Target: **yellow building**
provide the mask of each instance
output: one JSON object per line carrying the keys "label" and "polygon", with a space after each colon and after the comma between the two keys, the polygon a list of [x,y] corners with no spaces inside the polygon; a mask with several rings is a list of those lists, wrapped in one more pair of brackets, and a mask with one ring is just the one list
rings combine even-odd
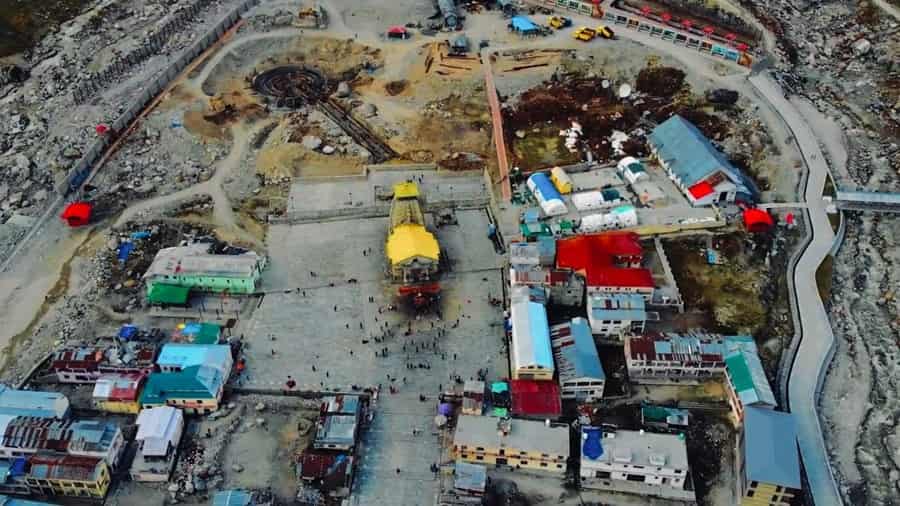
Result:
{"label": "yellow building", "polygon": [[95,409],[106,412],[128,414],[137,414],[140,410],[140,397],[141,389],[146,379],[146,375],[142,373],[131,373],[127,374],[104,374],[99,377],[95,384],[92,396],[92,403]]}
{"label": "yellow building", "polygon": [[568,427],[564,425],[547,426],[543,422],[514,419],[503,419],[483,416],[461,415],[458,420],[452,451],[453,458],[467,462],[528,470],[561,475],[565,473],[570,448]]}
{"label": "yellow building", "polygon": [[745,411],[743,432],[741,440],[739,472],[743,506],[771,505],[786,506],[800,493],[801,483],[799,456],[797,447],[795,425],[791,414],[763,408],[747,407]]}
{"label": "yellow building", "polygon": [[95,499],[103,499],[106,495],[110,482],[110,475],[109,470],[104,460],[100,458],[66,455],[46,454],[36,454],[28,458],[29,471],[25,479],[26,484],[34,494],[52,496],[85,497]]}
{"label": "yellow building", "polygon": [[385,248],[385,252],[391,266],[391,276],[396,281],[411,283],[434,280],[439,268],[440,247],[434,235],[426,229],[424,216],[420,207],[418,186],[414,183],[408,182],[394,185],[394,198],[391,208],[389,232]]}

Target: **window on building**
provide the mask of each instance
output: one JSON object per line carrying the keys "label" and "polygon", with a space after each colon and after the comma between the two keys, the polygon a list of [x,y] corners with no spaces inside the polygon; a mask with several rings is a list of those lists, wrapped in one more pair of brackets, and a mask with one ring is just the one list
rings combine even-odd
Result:
{"label": "window on building", "polygon": [[475,458],[480,461],[484,460],[484,457],[481,455],[476,455]]}
{"label": "window on building", "polygon": [[482,447],[476,447],[476,450],[479,451],[484,451],[484,448]]}
{"label": "window on building", "polygon": [[645,476],[643,475],[629,474],[627,475],[627,479],[628,481],[637,482],[644,482],[645,480]]}
{"label": "window on building", "polygon": [[751,481],[749,485],[750,488],[756,488],[758,486],[758,482],[756,481]]}
{"label": "window on building", "polygon": [[545,462],[541,462],[540,465],[540,467],[546,467],[549,465]]}
{"label": "window on building", "polygon": [[776,493],[780,493],[784,491],[784,487],[780,486],[777,486],[775,491]]}
{"label": "window on building", "polygon": [[498,453],[501,456],[505,456],[505,449],[500,449]]}

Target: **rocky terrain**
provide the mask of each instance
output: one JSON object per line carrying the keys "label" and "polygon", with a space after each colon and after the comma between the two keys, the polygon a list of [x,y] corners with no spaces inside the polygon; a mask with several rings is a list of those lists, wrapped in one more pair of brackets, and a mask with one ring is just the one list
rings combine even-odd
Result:
{"label": "rocky terrain", "polygon": [[[239,2],[230,0],[200,2],[200,12],[183,26],[169,34],[160,52],[116,71],[103,88],[82,104],[75,104],[73,90],[91,75],[109,67],[116,57],[139,45],[175,17],[190,4],[199,2],[111,0],[97,1],[81,14],[46,36],[35,46],[21,54],[12,64],[0,64],[0,138],[0,257],[5,255],[9,247],[23,233],[17,226],[3,226],[15,215],[38,216],[53,199],[55,189],[96,136],[96,125],[112,123],[141,91],[144,84],[155,77],[176,55],[212,26]],[[132,184],[142,185],[169,176],[169,170],[183,171],[183,167],[145,149],[126,151]],[[147,147],[157,133],[150,130],[140,142]]]}
{"label": "rocky terrain", "polygon": [[834,361],[823,391],[822,405],[825,433],[848,504],[895,504],[900,494],[900,436],[898,385],[900,380],[897,345],[900,339],[900,304],[896,295],[900,284],[900,248],[896,240],[900,235],[900,224],[895,217],[849,215],[846,240],[836,259],[831,302],[831,317],[838,343]]}
{"label": "rocky terrain", "polygon": [[[742,0],[740,4],[757,13],[762,21],[779,35],[776,68],[786,92],[805,98],[799,105],[815,109],[803,113],[820,137],[831,162],[837,188],[897,192],[900,179],[900,51],[900,21],[869,0],[846,2],[761,2]],[[900,331],[897,299],[900,226],[896,216],[846,213],[846,238],[834,262],[833,285],[828,305],[837,343],[835,357],[824,384],[820,407],[825,438],[846,504],[898,504],[900,475],[900,402],[897,387],[900,382],[897,354]]]}

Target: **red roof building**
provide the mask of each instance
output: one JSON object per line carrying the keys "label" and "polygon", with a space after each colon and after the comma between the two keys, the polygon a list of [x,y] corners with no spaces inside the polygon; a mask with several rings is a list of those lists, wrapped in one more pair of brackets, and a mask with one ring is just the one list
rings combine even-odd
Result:
{"label": "red roof building", "polygon": [[648,269],[639,268],[643,257],[643,250],[636,234],[631,232],[612,232],[571,237],[557,241],[557,268],[568,269],[584,276],[589,293],[639,293],[648,298],[652,295],[654,287],[652,275]]}
{"label": "red roof building", "polygon": [[353,469],[353,457],[349,454],[320,451],[305,451],[297,457],[297,469],[299,477],[303,480],[319,484],[326,490],[332,490],[350,485]]}
{"label": "red roof building", "polygon": [[701,181],[688,188],[688,190],[692,197],[696,200],[702,199],[704,197],[711,194],[715,191],[714,187],[707,181]]}
{"label": "red roof building", "polygon": [[510,380],[511,404],[511,414],[526,418],[557,419],[562,413],[560,388],[556,381],[521,380]]}

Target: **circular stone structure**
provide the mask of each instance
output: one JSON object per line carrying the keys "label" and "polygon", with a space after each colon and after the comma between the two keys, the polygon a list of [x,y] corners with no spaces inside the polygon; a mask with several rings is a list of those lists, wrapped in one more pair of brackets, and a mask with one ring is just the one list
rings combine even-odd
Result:
{"label": "circular stone structure", "polygon": [[297,107],[302,105],[319,101],[327,96],[327,80],[319,71],[303,66],[287,65],[273,68],[260,73],[253,78],[251,86],[257,92],[263,96],[275,101],[276,106],[287,107]]}

